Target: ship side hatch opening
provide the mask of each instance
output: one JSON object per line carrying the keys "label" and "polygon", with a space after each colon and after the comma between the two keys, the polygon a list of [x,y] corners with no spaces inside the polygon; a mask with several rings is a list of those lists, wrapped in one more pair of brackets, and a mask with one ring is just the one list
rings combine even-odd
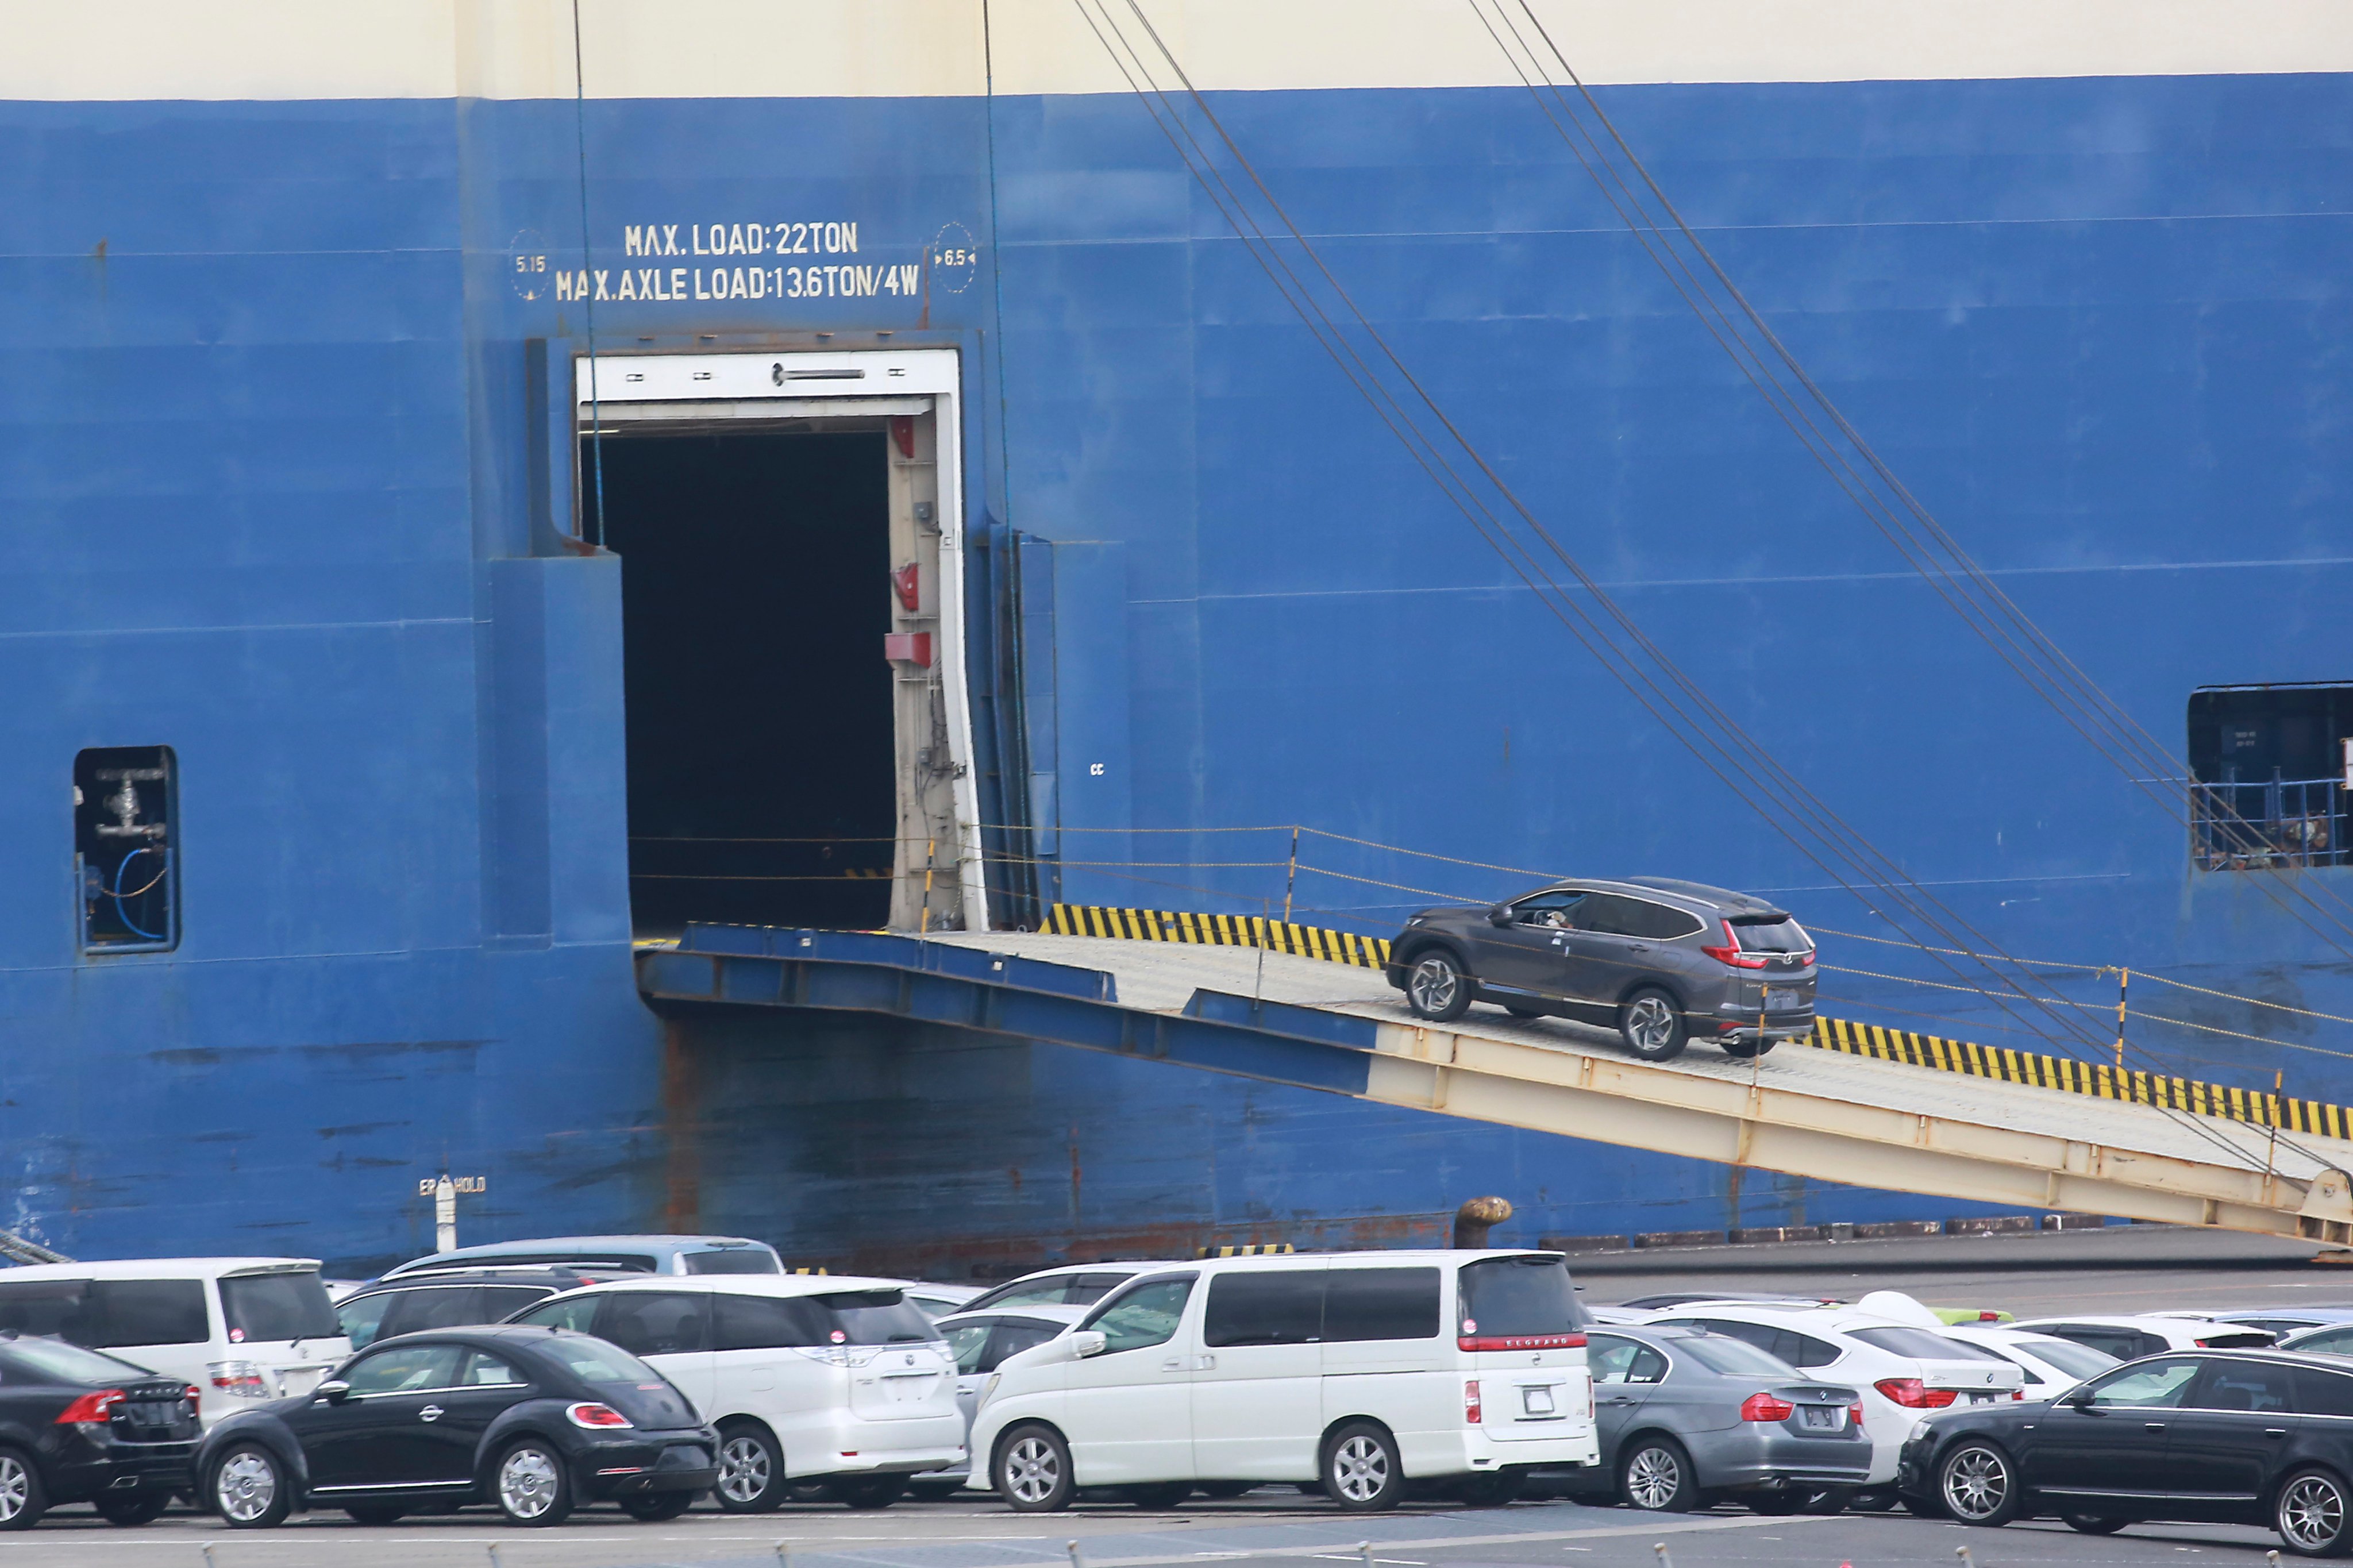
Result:
{"label": "ship side hatch opening", "polygon": [[[606,541],[621,556],[632,920],[639,936],[675,936],[689,921],[851,928],[879,928],[891,916],[898,818],[893,668],[883,656],[892,626],[890,436],[881,419],[833,427],[714,433],[640,426],[601,442]],[[581,442],[583,510],[594,507],[591,441]]]}

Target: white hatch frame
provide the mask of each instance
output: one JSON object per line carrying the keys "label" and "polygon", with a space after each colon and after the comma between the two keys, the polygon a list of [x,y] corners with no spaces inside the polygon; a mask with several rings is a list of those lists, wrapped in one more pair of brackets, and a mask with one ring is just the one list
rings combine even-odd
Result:
{"label": "white hatch frame", "polygon": [[892,401],[927,399],[935,414],[940,542],[939,591],[940,658],[958,838],[956,861],[965,930],[988,930],[966,674],[964,522],[959,351],[947,348],[906,350],[609,353],[575,356],[575,427],[585,437],[592,428],[592,405],[607,432],[637,423],[629,415],[650,404],[712,405],[705,409],[664,408],[664,416],[757,421],[764,412],[781,419],[904,413]]}

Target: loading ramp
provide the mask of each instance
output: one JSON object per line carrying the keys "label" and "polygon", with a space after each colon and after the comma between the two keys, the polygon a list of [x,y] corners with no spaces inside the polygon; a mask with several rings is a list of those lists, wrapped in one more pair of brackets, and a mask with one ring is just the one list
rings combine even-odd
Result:
{"label": "loading ramp", "polygon": [[638,986],[651,1005],[866,1013],[1132,1057],[1539,1131],[1831,1182],[1973,1201],[2353,1244],[2353,1142],[2302,1133],[2281,1137],[2249,1123],[1827,1051],[1790,1047],[1745,1061],[1701,1047],[1666,1064],[1627,1057],[1610,1036],[1560,1019],[1516,1021],[1482,1008],[1442,1027],[1414,1018],[1377,972],[1279,952],[1045,933],[956,933],[923,939],[878,933],[695,925],[676,946],[638,952]]}

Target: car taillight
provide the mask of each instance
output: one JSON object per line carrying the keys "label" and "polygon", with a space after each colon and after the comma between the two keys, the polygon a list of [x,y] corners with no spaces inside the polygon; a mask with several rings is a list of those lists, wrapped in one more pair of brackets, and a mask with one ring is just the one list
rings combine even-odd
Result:
{"label": "car taillight", "polygon": [[1766,955],[1746,952],[1742,950],[1728,920],[1719,921],[1725,941],[1723,946],[1703,946],[1701,951],[1706,955],[1730,966],[1746,969],[1762,969],[1767,966],[1768,959]]}
{"label": "car taillight", "polygon": [[1740,1406],[1741,1419],[1751,1422],[1784,1422],[1795,1414],[1795,1405],[1767,1392],[1751,1394]]}
{"label": "car taillight", "polygon": [[105,1390],[86,1394],[75,1399],[55,1418],[58,1425],[104,1425],[110,1420],[112,1408],[128,1397],[123,1390]]}
{"label": "car taillight", "polygon": [[1862,1427],[1864,1424],[1864,1408],[1859,1401],[1848,1408],[1848,1415],[1851,1426],[1857,1428]]}
{"label": "car taillight", "polygon": [[2012,1391],[2011,1397],[2014,1402],[2022,1402],[2025,1398],[2022,1389]]}
{"label": "car taillight", "polygon": [[185,1388],[185,1397],[193,1413],[201,1411],[202,1390],[198,1385],[189,1384]]}
{"label": "car taillight", "polygon": [[577,1426],[592,1429],[630,1428],[634,1425],[628,1418],[609,1405],[600,1403],[585,1402],[569,1405],[565,1413],[568,1419]]}
{"label": "car taillight", "polygon": [[259,1364],[250,1361],[227,1361],[207,1364],[207,1373],[213,1386],[234,1396],[260,1399],[270,1398],[272,1394]]}
{"label": "car taillight", "polygon": [[1466,1424],[1477,1425],[1482,1423],[1482,1415],[1481,1385],[1479,1380],[1466,1380],[1464,1386],[1464,1417]]}
{"label": "car taillight", "polygon": [[1877,1381],[1873,1385],[1889,1402],[1906,1408],[1943,1408],[1955,1403],[1956,1391],[1948,1389],[1928,1389],[1919,1378],[1890,1378]]}

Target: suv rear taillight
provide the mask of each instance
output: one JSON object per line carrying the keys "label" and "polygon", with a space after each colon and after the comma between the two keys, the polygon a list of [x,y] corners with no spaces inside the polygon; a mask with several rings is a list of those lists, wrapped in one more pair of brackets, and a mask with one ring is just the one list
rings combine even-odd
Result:
{"label": "suv rear taillight", "polygon": [[1703,946],[1701,951],[1706,955],[1730,966],[1746,969],[1762,969],[1767,966],[1768,959],[1767,955],[1747,952],[1742,949],[1728,920],[1719,921],[1724,936],[1724,946]]}
{"label": "suv rear taillight", "polygon": [[1795,1414],[1795,1405],[1768,1393],[1759,1392],[1749,1396],[1740,1406],[1740,1416],[1745,1422],[1784,1422]]}
{"label": "suv rear taillight", "polygon": [[1464,1386],[1464,1419],[1466,1424],[1474,1425],[1482,1424],[1482,1412],[1481,1385],[1479,1380],[1466,1380]]}
{"label": "suv rear taillight", "polygon": [[259,1363],[250,1361],[225,1361],[208,1363],[207,1372],[213,1387],[235,1396],[258,1399],[271,1398],[273,1394]]}

